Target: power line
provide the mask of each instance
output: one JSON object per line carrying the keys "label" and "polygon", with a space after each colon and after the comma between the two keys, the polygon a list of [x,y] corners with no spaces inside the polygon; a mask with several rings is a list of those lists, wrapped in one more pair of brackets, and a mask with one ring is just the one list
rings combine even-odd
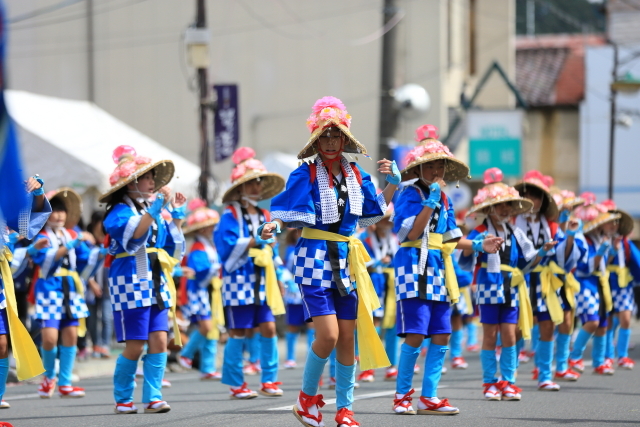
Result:
{"label": "power line", "polygon": [[10,24],[14,24],[20,22],[40,16],[56,11],[75,4],[85,1],[86,0],[65,0],[56,4],[41,8],[19,15],[8,20]]}

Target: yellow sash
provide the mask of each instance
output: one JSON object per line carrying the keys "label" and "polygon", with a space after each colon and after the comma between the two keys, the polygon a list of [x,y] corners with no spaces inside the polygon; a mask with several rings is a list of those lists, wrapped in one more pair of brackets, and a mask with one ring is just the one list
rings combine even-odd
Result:
{"label": "yellow sash", "polygon": [[617,274],[618,280],[618,286],[621,288],[626,288],[631,281],[632,281],[632,277],[630,271],[628,267],[622,267],[618,265],[610,265],[606,267],[608,272]]}
{"label": "yellow sash", "polygon": [[474,311],[473,310],[473,304],[471,296],[470,286],[466,286],[462,288],[460,288],[461,297],[465,299],[466,303],[466,312],[462,314],[473,315]]}
{"label": "yellow sash", "polygon": [[3,251],[0,251],[0,271],[2,276],[6,301],[6,311],[11,345],[16,362],[18,379],[22,381],[40,375],[45,371],[38,351],[29,333],[20,320],[18,314],[13,279],[9,263],[13,257],[11,251],[5,246]]}
{"label": "yellow sash", "polygon": [[564,314],[561,301],[556,291],[562,287],[563,283],[561,279],[556,276],[556,274],[564,274],[564,270],[557,265],[553,260],[548,265],[544,266],[538,265],[531,271],[535,273],[540,273],[541,292],[547,306],[551,319],[555,325],[561,324],[564,319]]}
{"label": "yellow sash", "polygon": [[[531,339],[531,331],[533,324],[533,313],[524,275],[520,269],[503,264],[500,265],[500,270],[503,271],[512,273],[511,285],[518,287],[519,305],[519,311],[518,326],[522,333],[523,339]],[[487,268],[487,263],[482,263],[481,268]]]}
{"label": "yellow sash", "polygon": [[384,315],[382,322],[382,327],[385,329],[393,328],[396,324],[396,303],[395,280],[395,272],[394,268],[384,268],[383,273],[387,275]]}
{"label": "yellow sash", "polygon": [[[163,248],[146,248],[146,253],[157,253],[161,268],[169,289],[171,300],[170,315],[173,324],[174,338],[174,344],[181,347],[182,343],[181,335],[176,315],[177,296],[176,287],[172,275],[174,267],[179,263],[179,260],[169,255]],[[134,254],[125,253],[118,253],[115,258],[122,258],[136,255]]]}
{"label": "yellow sash", "polygon": [[[285,308],[281,293],[278,284],[277,277],[273,260],[273,248],[269,245],[264,245],[263,249],[257,248],[253,248],[249,249],[249,257],[254,258],[254,264],[265,269],[265,283],[266,301],[271,310],[274,315],[280,315],[285,313]],[[259,300],[260,296],[255,294],[254,299]],[[260,280],[260,278],[256,278],[256,280]]]}
{"label": "yellow sash", "polygon": [[333,233],[309,228],[303,228],[302,237],[307,239],[342,242],[348,243],[348,261],[350,270],[351,280],[356,282],[358,297],[357,319],[358,341],[360,353],[360,364],[362,370],[367,370],[390,366],[391,364],[373,324],[372,312],[381,306],[372,284],[366,265],[370,258],[362,242],[354,236],[348,237]]}
{"label": "yellow sash", "polygon": [[[79,275],[76,271],[72,271],[64,268],[59,268],[54,275],[56,277],[63,277],[67,276],[71,277],[75,285],[76,293],[79,294],[84,300],[84,287]],[[77,331],[78,337],[82,337],[86,336],[86,318],[78,318],[79,324]]]}
{"label": "yellow sash", "polygon": [[[429,236],[428,249],[436,250],[440,250],[442,254],[445,267],[445,285],[448,291],[449,297],[453,303],[457,303],[460,297],[460,293],[451,255],[456,248],[457,242],[442,243],[442,234],[436,233],[430,233]],[[421,239],[407,242],[401,244],[401,247],[421,248]]]}
{"label": "yellow sash", "polygon": [[211,331],[207,334],[207,338],[217,340],[219,339],[219,325],[224,325],[224,318],[222,296],[221,287],[222,289],[222,280],[218,277],[213,277],[211,280],[211,284],[213,288],[211,296],[211,316],[213,325]]}
{"label": "yellow sash", "polygon": [[605,308],[607,313],[613,310],[613,305],[611,291],[609,281],[609,276],[610,274],[608,270],[604,272],[596,272],[592,274],[597,277],[598,277],[602,290],[601,300],[603,300],[605,304]]}

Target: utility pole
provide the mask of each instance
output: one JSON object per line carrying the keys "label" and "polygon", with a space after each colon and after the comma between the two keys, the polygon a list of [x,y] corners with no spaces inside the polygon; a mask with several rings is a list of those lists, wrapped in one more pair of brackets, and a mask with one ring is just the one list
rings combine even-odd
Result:
{"label": "utility pole", "polygon": [[[377,157],[391,159],[391,153],[389,143],[395,134],[398,113],[394,105],[394,99],[393,92],[395,85],[395,53],[397,33],[397,28],[395,26],[384,34],[382,42],[381,84],[380,112],[379,123],[379,153]],[[385,0],[383,12],[383,26],[386,26],[391,19],[395,16],[398,11],[396,0]]]}
{"label": "utility pole", "polygon": [[[197,67],[199,94],[199,124],[201,148],[200,155],[200,162],[201,172],[199,180],[199,192],[200,196],[205,202],[209,203],[208,196],[208,183],[210,175],[209,164],[210,164],[209,157],[208,130],[208,97],[209,99],[207,68]],[[205,0],[196,0],[196,28],[206,28]]]}
{"label": "utility pole", "polygon": [[95,75],[94,42],[94,32],[93,9],[93,0],[86,0],[87,28],[87,86],[88,91],[87,96],[88,101],[94,103],[95,101],[95,81],[94,79]]}
{"label": "utility pole", "polygon": [[619,61],[618,45],[614,42],[610,42],[613,48],[612,84],[610,86],[610,123],[609,160],[608,193],[608,198],[613,201],[614,195],[613,189],[614,183],[614,164],[616,115],[616,99],[617,91],[614,86],[614,84],[617,80]]}

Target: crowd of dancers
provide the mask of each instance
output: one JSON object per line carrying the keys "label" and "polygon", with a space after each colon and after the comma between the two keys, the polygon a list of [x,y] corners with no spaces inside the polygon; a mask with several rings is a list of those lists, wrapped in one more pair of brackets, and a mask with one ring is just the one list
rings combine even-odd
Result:
{"label": "crowd of dancers", "polygon": [[[26,181],[32,207],[2,229],[0,315],[0,396],[4,394],[10,341],[20,380],[44,374],[37,393],[42,397],[84,397],[85,391],[71,383],[78,337],[84,336],[89,313],[85,299],[86,283],[99,274],[107,278],[116,340],[126,344],[113,372],[115,414],[138,413],[134,395],[136,370],[142,358],[142,404],[144,413],[163,413],[171,409],[161,393],[169,343],[180,348],[179,364],[191,370],[197,357],[202,380],[218,380],[228,386],[231,399],[276,398],[284,396],[278,376],[280,365],[275,315],[287,315],[285,369],[296,369],[296,347],[301,329],[306,330],[308,348],[301,387],[292,413],[304,426],[323,427],[321,386],[326,362],[330,362],[328,386],[336,391],[337,427],[356,426],[353,392],[360,382],[375,381],[376,369],[384,368],[383,380],[396,383],[396,394],[389,404],[390,414],[453,415],[461,411],[454,403],[437,396],[448,350],[452,370],[469,367],[462,355],[465,330],[467,351],[480,353],[483,379],[477,394],[487,400],[522,400],[522,391],[515,383],[519,362],[532,358],[540,391],[560,391],[560,381],[577,381],[585,368],[583,353],[592,337],[593,372],[611,376],[616,368],[632,370],[634,363],[628,356],[631,314],[634,309],[633,281],[640,281],[640,252],[629,239],[634,220],[611,201],[597,202],[592,193],[578,195],[555,187],[552,178],[531,170],[513,186],[505,184],[500,169],[489,168],[468,212],[457,211],[445,188],[469,177],[469,168],[439,141],[436,127],[428,125],[416,129],[416,145],[408,154],[401,169],[388,159],[378,161],[378,172],[386,177],[385,188],[377,189],[368,173],[354,161],[368,152],[350,131],[351,117],[340,100],[328,96],[317,100],[307,121],[310,137],[297,156],[302,161],[287,179],[268,171],[246,146],[234,152],[230,187],[225,191],[221,214],[198,199],[191,201],[167,187],[175,172],[171,160],[154,161],[123,145],[112,153],[116,167],[110,178],[110,188],[99,200],[107,206],[102,225],[104,241],[90,242],[77,229],[82,207],[80,196],[68,187],[45,193],[43,178],[36,176]],[[29,259],[38,267],[34,289],[35,315],[42,327],[41,348],[36,347],[18,317],[12,278]],[[222,332],[227,334],[221,366],[217,366],[217,347]],[[414,373],[422,370],[423,380],[419,397],[412,387]],[[248,387],[245,374],[260,374],[257,392]],[[179,319],[191,321],[191,332],[184,344]],[[416,363],[421,351],[426,358],[423,367]],[[258,203],[271,198],[269,211]],[[15,245],[24,238],[30,245]]]}

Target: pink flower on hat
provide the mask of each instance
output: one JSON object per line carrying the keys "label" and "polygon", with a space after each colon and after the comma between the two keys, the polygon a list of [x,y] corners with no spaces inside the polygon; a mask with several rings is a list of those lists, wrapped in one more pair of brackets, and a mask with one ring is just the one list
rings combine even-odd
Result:
{"label": "pink flower on hat", "polygon": [[439,141],[434,140],[422,145],[418,145],[408,152],[405,158],[405,164],[408,165],[422,157],[427,154],[442,154],[448,157],[454,157],[447,146],[446,146]]}
{"label": "pink flower on hat", "polygon": [[520,197],[519,192],[515,188],[505,185],[489,185],[479,190],[477,194],[473,200],[476,205],[480,204],[488,200],[509,197]]}
{"label": "pink flower on hat", "polygon": [[605,206],[607,209],[608,210],[617,210],[617,206],[615,202],[613,201],[614,200],[608,199],[601,202],[601,205]]}
{"label": "pink flower on hat", "polygon": [[596,196],[594,193],[590,192],[583,192],[580,196],[581,198],[585,200],[585,205],[588,205],[595,204],[596,200]]}
{"label": "pink flower on hat", "polygon": [[575,216],[585,222],[591,221],[597,218],[600,214],[608,211],[607,207],[601,204],[591,204],[586,206],[579,206],[574,212]]}
{"label": "pink flower on hat", "polygon": [[237,165],[247,160],[255,157],[256,153],[252,148],[248,147],[240,147],[233,152],[232,159],[233,163]]}
{"label": "pink flower on hat", "polygon": [[340,110],[347,111],[345,106],[340,99],[336,98],[332,96],[326,96],[316,101],[311,110],[316,114],[320,113],[323,110],[327,108],[335,108]]}
{"label": "pink flower on hat", "polygon": [[207,205],[205,201],[201,199],[197,198],[193,198],[188,204],[187,208],[189,211],[193,211],[199,208],[206,207]]}
{"label": "pink flower on hat", "polygon": [[[322,122],[332,121],[333,122],[339,123],[349,128],[351,123],[351,117],[348,113],[343,103],[337,98],[331,96],[327,96],[320,99],[313,105],[311,114],[307,119],[306,124],[310,132],[316,131],[320,126]],[[328,125],[322,124],[326,127]]]}
{"label": "pink flower on hat", "polygon": [[428,124],[418,127],[415,132],[416,134],[415,141],[420,142],[428,138],[435,139],[439,139],[438,128],[433,125]]}
{"label": "pink flower on hat", "polygon": [[500,182],[504,179],[503,173],[499,168],[495,167],[487,169],[484,173],[483,178],[483,183],[485,184],[489,184],[499,182]]}
{"label": "pink flower on hat", "polygon": [[218,212],[212,209],[208,208],[199,209],[190,215],[187,219],[187,225],[191,226],[192,225],[206,221],[212,219],[219,220],[219,216]]}

